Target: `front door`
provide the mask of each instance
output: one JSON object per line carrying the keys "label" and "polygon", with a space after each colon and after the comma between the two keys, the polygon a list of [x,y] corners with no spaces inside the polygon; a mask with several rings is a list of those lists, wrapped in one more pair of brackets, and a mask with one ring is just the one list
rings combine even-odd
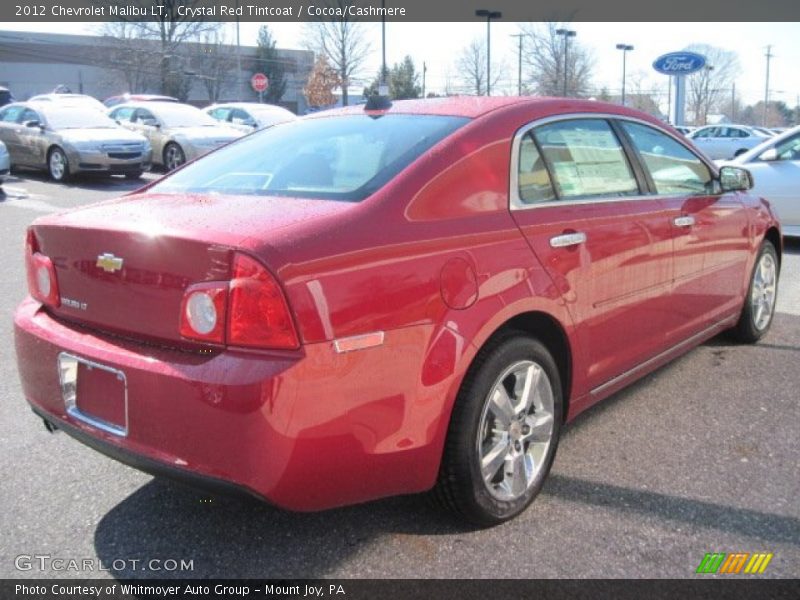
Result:
{"label": "front door", "polygon": [[669,293],[672,281],[672,226],[659,199],[647,195],[645,181],[639,167],[630,162],[612,125],[603,117],[560,120],[540,125],[517,136],[515,143],[517,178],[512,190],[512,215],[564,299],[576,325],[582,353],[586,358],[584,373],[589,389],[574,391],[579,394],[598,387],[665,349],[664,331],[669,310]]}
{"label": "front door", "polygon": [[741,304],[746,266],[749,254],[749,225],[746,211],[738,193],[721,194],[710,169],[693,151],[664,133],[640,123],[621,121],[621,127],[629,137],[640,158],[651,187],[665,206],[674,238],[674,285],[668,338],[676,342],[713,324],[725,315],[736,311]]}

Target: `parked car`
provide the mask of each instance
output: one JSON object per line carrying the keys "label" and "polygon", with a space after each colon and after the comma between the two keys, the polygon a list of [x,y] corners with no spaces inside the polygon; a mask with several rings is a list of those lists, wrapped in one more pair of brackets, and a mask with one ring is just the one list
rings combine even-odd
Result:
{"label": "parked car", "polygon": [[784,236],[800,237],[800,127],[796,127],[778,136],[769,139],[762,144],[726,163],[748,169],[752,173],[754,180],[753,193],[766,198],[770,203],[781,220]]}
{"label": "parked car", "polygon": [[179,102],[178,99],[170,96],[146,94],[124,94],[122,95],[114,96],[110,97],[103,101],[104,106],[108,108],[124,103],[131,102],[148,102],[152,101],[169,102]]}
{"label": "parked car", "polygon": [[131,132],[119,126],[105,115],[91,108],[65,105],[55,102],[38,102],[13,103],[0,109],[0,139],[7,145],[13,167],[24,167],[47,170],[52,180],[63,181],[78,173],[123,174],[129,178],[139,178],[150,165],[152,152],[149,142],[142,136]]}
{"label": "parked car", "polygon": [[58,103],[63,106],[90,108],[105,113],[107,108],[98,100],[90,96],[82,94],[60,93],[49,93],[36,95],[30,98],[28,102],[51,102]]}
{"label": "parked car", "polygon": [[[4,143],[0,140],[0,185],[1,185],[5,176],[9,174],[10,170],[10,156]],[[2,193],[2,189],[0,187],[0,194]]]}
{"label": "parked car", "polygon": [[243,103],[231,103],[215,104],[203,109],[207,114],[216,120],[227,124],[245,133],[250,133],[256,129],[261,129],[285,122],[291,121],[297,118],[295,114],[285,108],[269,104],[241,102]]}
{"label": "parked car", "polygon": [[176,168],[185,162],[203,155],[241,136],[241,132],[229,127],[223,126],[196,107],[181,103],[153,101],[152,102],[126,103],[114,107],[109,111],[109,116],[125,127],[142,134],[149,140],[153,148],[153,162],[164,167],[168,171]]}
{"label": "parked car", "polygon": [[702,150],[712,159],[730,159],[743,153],[766,140],[769,136],[750,127],[738,125],[729,125],[725,124],[702,127],[693,132],[688,136],[696,146]]}
{"label": "parked car", "polygon": [[5,106],[5,105],[15,101],[14,97],[8,88],[0,86],[0,107]]}
{"label": "parked car", "polygon": [[[485,526],[515,517],[536,497],[553,462],[563,422],[716,334],[729,328],[741,340],[754,343],[771,328],[782,249],[780,227],[768,203],[746,192],[752,183],[746,170],[728,166],[720,169],[651,115],[613,104],[560,98],[475,97],[396,102],[384,109],[343,108],[256,132],[161,179],[150,188],[117,200],[37,219],[27,233],[29,294],[15,314],[16,354],[25,397],[50,430],[59,428],[101,452],[146,471],[244,491],[288,509],[315,510],[434,488],[436,497],[462,517]],[[46,462],[54,485],[64,461],[54,456]]]}

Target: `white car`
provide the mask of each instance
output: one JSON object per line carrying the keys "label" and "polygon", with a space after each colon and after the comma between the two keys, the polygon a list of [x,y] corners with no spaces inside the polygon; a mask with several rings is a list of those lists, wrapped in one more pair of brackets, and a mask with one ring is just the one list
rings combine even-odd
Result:
{"label": "white car", "polygon": [[217,120],[246,133],[296,119],[296,115],[283,107],[269,104],[240,102],[224,103],[211,105],[204,109],[207,114]]}
{"label": "white car", "polygon": [[750,171],[754,180],[754,193],[767,199],[776,211],[781,222],[784,236],[800,237],[800,126],[769,139],[765,142],[725,164],[743,167]]}
{"label": "white car", "polygon": [[727,160],[739,155],[762,143],[771,137],[749,126],[724,124],[701,127],[687,136],[690,140],[708,156],[715,160]]}

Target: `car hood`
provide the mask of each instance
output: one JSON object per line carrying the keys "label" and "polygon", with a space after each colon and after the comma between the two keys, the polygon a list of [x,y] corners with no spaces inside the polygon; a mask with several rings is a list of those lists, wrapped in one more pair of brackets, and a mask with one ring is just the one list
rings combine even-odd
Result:
{"label": "car hood", "polygon": [[97,128],[63,129],[55,131],[64,140],[71,143],[86,142],[108,143],[111,142],[138,142],[143,143],[147,140],[139,134],[120,127],[118,128]]}
{"label": "car hood", "polygon": [[242,132],[232,128],[221,126],[199,126],[195,127],[178,127],[168,128],[169,133],[173,135],[178,139],[185,139],[190,141],[209,140],[231,141],[242,136]]}

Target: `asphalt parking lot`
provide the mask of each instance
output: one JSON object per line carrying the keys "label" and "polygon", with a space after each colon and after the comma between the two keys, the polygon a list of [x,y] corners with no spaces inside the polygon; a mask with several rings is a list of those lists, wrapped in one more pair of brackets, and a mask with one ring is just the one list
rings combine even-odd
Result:
{"label": "asphalt parking lot", "polygon": [[[787,244],[780,285],[778,311],[770,334],[757,346],[737,346],[721,335],[582,415],[566,431],[550,478],[536,503],[517,520],[489,530],[469,530],[430,506],[422,496],[397,498],[316,514],[291,514],[245,500],[213,496],[143,474],[103,457],[62,434],[49,435],[24,402],[16,372],[12,330],[12,311],[25,292],[23,245],[25,228],[36,216],[122,194],[140,185],[121,178],[78,180],[67,185],[50,184],[43,175],[12,176],[0,201],[0,375],[0,503],[0,577],[82,576],[87,577],[510,577],[692,577],[706,552],[770,552],[775,555],[762,577],[800,577],[800,393],[800,243]],[[32,554],[69,559],[100,559],[105,567],[124,564],[121,568],[75,573],[45,569],[17,570],[15,558]],[[192,571],[142,570],[142,564],[153,559],[192,561]]]}

